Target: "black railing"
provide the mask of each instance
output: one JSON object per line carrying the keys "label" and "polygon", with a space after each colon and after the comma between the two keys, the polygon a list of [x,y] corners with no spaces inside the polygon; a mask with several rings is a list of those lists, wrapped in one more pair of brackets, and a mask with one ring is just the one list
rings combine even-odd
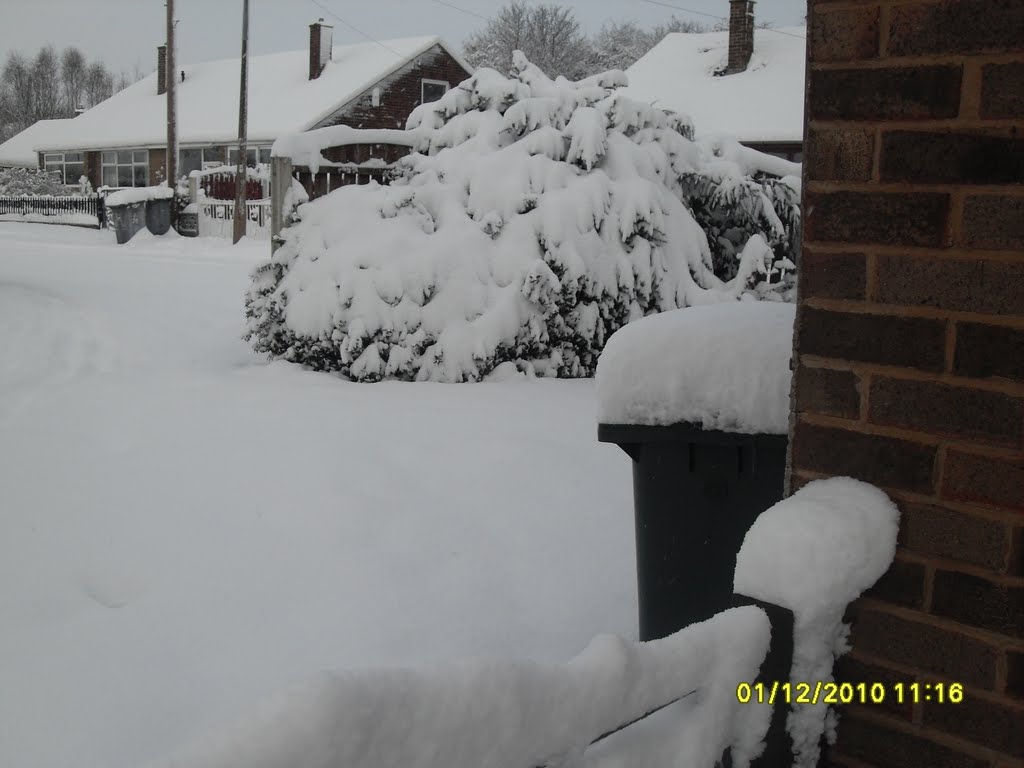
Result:
{"label": "black railing", "polygon": [[0,196],[0,220],[11,220],[97,227],[105,226],[106,216],[102,198],[96,194],[84,196]]}

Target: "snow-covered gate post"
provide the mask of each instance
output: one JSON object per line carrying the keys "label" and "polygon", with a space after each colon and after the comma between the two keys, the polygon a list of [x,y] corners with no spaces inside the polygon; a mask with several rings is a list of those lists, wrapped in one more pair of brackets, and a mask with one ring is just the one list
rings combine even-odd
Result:
{"label": "snow-covered gate post", "polygon": [[288,191],[291,187],[293,167],[291,157],[273,156],[271,160],[271,227],[270,238],[272,255],[280,245],[279,235],[285,226],[285,198]]}

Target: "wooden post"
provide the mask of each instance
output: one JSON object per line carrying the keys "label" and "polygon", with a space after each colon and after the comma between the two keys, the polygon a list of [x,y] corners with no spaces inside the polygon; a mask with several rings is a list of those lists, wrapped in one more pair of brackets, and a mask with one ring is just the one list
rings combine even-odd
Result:
{"label": "wooden post", "polygon": [[236,186],[234,220],[233,243],[237,244],[246,232],[246,217],[247,119],[248,41],[249,13],[249,0],[243,0],[243,19],[240,86],[238,159],[235,182]]}
{"label": "wooden post", "polygon": [[173,189],[176,183],[176,154],[177,148],[176,109],[175,44],[174,0],[166,0],[166,29],[167,41],[166,64],[166,87],[167,137],[166,160],[166,176],[167,184]]}
{"label": "wooden post", "polygon": [[292,185],[292,176],[293,170],[291,158],[274,156],[271,160],[271,230],[270,235],[272,255],[279,246],[278,236],[285,227],[285,198]]}

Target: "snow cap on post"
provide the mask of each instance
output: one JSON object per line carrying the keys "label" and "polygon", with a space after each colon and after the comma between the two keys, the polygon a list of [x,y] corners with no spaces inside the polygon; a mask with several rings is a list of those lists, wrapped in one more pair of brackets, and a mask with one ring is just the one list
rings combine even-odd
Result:
{"label": "snow cap on post", "polygon": [[795,307],[787,303],[764,301],[729,301],[664,312],[629,323],[611,336],[600,358],[596,373],[599,423],[656,426],[691,424],[710,430],[750,434],[784,434],[788,432],[791,352]]}

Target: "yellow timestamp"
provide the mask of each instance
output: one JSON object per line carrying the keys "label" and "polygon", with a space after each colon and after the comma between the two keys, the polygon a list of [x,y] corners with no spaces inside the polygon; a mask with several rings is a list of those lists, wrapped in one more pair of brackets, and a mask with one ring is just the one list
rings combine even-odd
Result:
{"label": "yellow timestamp", "polygon": [[777,704],[875,704],[894,703],[898,704],[927,702],[957,704],[964,700],[963,684],[959,683],[942,683],[900,682],[888,685],[878,682],[874,683],[800,682],[795,683],[774,681],[770,683],[740,683],[736,689],[737,700],[741,703]]}

